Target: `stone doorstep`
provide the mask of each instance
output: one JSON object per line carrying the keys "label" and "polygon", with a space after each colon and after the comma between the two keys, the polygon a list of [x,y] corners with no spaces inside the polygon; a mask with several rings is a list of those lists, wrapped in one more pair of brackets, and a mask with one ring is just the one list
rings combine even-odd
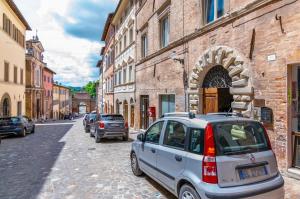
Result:
{"label": "stone doorstep", "polygon": [[300,180],[300,169],[294,168],[290,168],[287,170],[288,171],[283,174],[289,177],[292,178],[299,180]]}

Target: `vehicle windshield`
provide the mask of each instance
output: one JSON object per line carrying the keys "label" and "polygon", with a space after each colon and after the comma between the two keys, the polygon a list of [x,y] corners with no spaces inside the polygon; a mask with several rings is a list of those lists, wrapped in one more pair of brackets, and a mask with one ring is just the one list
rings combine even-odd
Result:
{"label": "vehicle windshield", "polygon": [[117,121],[121,120],[125,120],[124,119],[122,115],[104,115],[100,117],[103,119],[101,120],[106,121],[114,121],[119,120]]}
{"label": "vehicle windshield", "polygon": [[266,136],[265,131],[263,127],[260,123],[256,122],[250,122],[227,122],[217,123],[213,125],[215,137],[216,146],[217,150],[217,155],[232,155],[250,153],[264,151],[269,150],[268,142]]}

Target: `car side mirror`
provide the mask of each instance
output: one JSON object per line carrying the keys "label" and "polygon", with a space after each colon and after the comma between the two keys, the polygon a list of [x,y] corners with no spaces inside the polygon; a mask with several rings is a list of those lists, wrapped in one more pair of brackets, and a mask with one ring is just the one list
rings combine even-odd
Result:
{"label": "car side mirror", "polygon": [[140,142],[144,142],[145,138],[145,134],[143,133],[141,133],[137,135],[137,140],[142,141]]}
{"label": "car side mirror", "polygon": [[32,119],[28,119],[28,122],[32,122]]}
{"label": "car side mirror", "polygon": [[90,123],[93,123],[94,121],[94,119],[90,119]]}

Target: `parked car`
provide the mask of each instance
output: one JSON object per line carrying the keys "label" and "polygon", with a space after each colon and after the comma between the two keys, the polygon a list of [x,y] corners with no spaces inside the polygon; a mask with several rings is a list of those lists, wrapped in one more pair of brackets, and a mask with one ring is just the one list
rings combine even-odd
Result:
{"label": "parked car", "polygon": [[35,131],[35,125],[33,121],[27,117],[25,116],[20,116],[16,117],[8,117],[0,118],[0,135],[16,135],[20,136],[25,137],[27,133],[34,133]]}
{"label": "parked car", "polygon": [[104,138],[110,138],[119,137],[123,138],[124,141],[128,141],[129,136],[128,123],[126,122],[125,121],[123,116],[118,114],[101,114],[96,117],[97,118],[92,118],[90,121],[91,125],[90,130],[90,135],[91,137],[95,137],[95,142],[98,143]]}
{"label": "parked car", "polygon": [[90,125],[92,118],[94,121],[97,115],[97,113],[91,113],[87,114],[84,118],[84,121],[83,121],[85,132],[88,133],[90,132]]}
{"label": "parked car", "polygon": [[278,170],[275,154],[272,150],[270,142],[267,133],[262,124],[256,121],[232,115],[196,115],[185,113],[171,113],[153,123],[145,133],[139,134],[136,141],[132,143],[131,158],[131,165],[134,175],[138,176],[144,173],[148,175],[159,183],[180,199],[191,198],[195,199],[222,198],[232,199],[241,198],[261,198],[284,199],[284,193],[283,187],[284,181]]}
{"label": "parked car", "polygon": [[89,114],[90,113],[86,113],[85,115],[84,113],[83,120],[83,125],[85,128],[85,124],[87,120],[87,118]]}

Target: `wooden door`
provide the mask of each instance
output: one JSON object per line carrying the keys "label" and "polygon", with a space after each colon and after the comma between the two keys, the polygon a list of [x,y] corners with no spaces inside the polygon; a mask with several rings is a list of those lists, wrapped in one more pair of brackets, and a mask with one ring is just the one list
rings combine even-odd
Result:
{"label": "wooden door", "polygon": [[218,112],[218,89],[216,88],[206,88],[208,89],[203,89],[203,113],[205,114],[209,113],[213,113]]}
{"label": "wooden door", "polygon": [[134,105],[131,105],[131,109],[130,113],[131,111],[130,118],[130,127],[132,127],[133,129],[134,125]]}
{"label": "wooden door", "polygon": [[128,124],[128,104],[126,100],[124,103],[124,108],[123,106],[124,110],[123,108],[123,115],[126,123],[127,122]]}
{"label": "wooden door", "polygon": [[141,100],[140,113],[141,113],[140,116],[140,128],[143,129],[147,129],[149,125],[149,121],[148,112],[147,113],[149,106],[149,96],[141,96]]}

